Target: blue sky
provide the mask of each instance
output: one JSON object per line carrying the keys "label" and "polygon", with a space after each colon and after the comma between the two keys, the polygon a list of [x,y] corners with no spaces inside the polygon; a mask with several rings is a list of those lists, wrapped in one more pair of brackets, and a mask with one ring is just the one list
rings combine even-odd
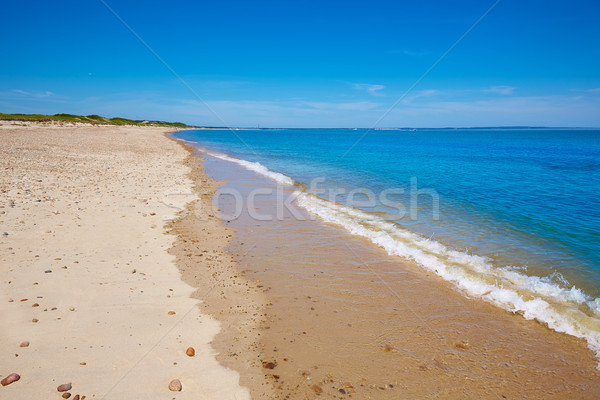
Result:
{"label": "blue sky", "polygon": [[[142,119],[176,120],[192,124],[211,125],[285,127],[371,127],[490,7],[496,0],[410,1],[177,1],[104,1],[169,65],[169,69],[148,50],[100,0],[43,2],[25,0],[3,4],[3,22],[0,27],[3,46],[0,56],[0,112],[97,114]],[[600,127],[600,1],[503,0],[379,123],[380,127],[404,126],[425,127],[514,125],[581,126]],[[183,78],[183,84],[171,71]]]}

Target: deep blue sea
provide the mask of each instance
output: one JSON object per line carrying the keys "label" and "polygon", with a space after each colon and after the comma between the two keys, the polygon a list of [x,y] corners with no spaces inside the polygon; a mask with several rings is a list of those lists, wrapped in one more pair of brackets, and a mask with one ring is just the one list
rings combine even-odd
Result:
{"label": "deep blue sea", "polygon": [[297,187],[299,204],[324,220],[370,240],[390,253],[410,259],[445,278],[468,295],[482,298],[499,306],[546,323],[553,329],[586,338],[595,351],[600,347],[600,130],[513,129],[349,130],[202,130],[178,132],[175,137],[196,143],[214,156],[220,156],[283,183],[290,178]]}

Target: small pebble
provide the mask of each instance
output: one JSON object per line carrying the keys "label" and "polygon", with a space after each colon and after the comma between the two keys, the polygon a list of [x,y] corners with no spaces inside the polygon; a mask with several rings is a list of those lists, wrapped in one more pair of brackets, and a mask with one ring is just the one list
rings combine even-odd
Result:
{"label": "small pebble", "polygon": [[70,398],[71,394],[72,393],[66,392],[62,394],[62,396],[65,400],[66,399]]}
{"label": "small pebble", "polygon": [[57,391],[62,392],[66,392],[70,390],[71,390],[72,387],[71,384],[62,384],[57,387]]}
{"label": "small pebble", "polygon": [[33,317],[32,322],[37,323],[39,320],[36,318],[34,318]]}
{"label": "small pebble", "polygon": [[190,357],[194,357],[195,355],[195,349],[192,347],[188,347],[188,349],[186,351],[186,355],[188,355]]}
{"label": "small pebble", "polygon": [[317,385],[313,385],[312,388],[315,393],[319,394],[323,392],[323,389]]}
{"label": "small pebble", "polygon": [[470,345],[468,341],[462,341],[460,342],[455,344],[455,347],[459,349],[467,349],[471,346]]}
{"label": "small pebble", "polygon": [[0,382],[2,386],[6,386],[10,384],[19,380],[21,376],[15,373],[11,373]]}
{"label": "small pebble", "polygon": [[277,364],[274,362],[263,362],[262,364],[264,369],[273,369],[275,368]]}
{"label": "small pebble", "polygon": [[5,232],[4,231],[3,236],[8,236],[8,234],[9,233]]}
{"label": "small pebble", "polygon": [[48,273],[52,273],[52,270],[46,270],[43,272]]}
{"label": "small pebble", "polygon": [[182,390],[182,386],[181,382],[177,379],[175,379],[171,381],[168,386],[170,391],[180,391]]}
{"label": "small pebble", "polygon": [[39,303],[36,303],[32,304],[32,307],[38,307],[39,305]]}
{"label": "small pebble", "polygon": [[30,343],[29,341],[25,341],[21,343],[20,343],[19,347],[29,347]]}
{"label": "small pebble", "polygon": [[168,315],[174,315],[177,313],[174,311],[170,311],[169,310]]}
{"label": "small pebble", "polygon": [[78,394],[76,394],[73,399],[74,400],[80,400],[80,395]]}

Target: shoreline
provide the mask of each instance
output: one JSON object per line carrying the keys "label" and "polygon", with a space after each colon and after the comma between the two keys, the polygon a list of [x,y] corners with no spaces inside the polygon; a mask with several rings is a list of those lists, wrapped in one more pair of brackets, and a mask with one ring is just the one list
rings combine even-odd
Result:
{"label": "shoreline", "polygon": [[402,256],[419,265],[423,273],[434,273],[441,277],[458,291],[469,297],[484,301],[509,312],[522,315],[527,320],[535,319],[555,331],[586,340],[590,349],[596,353],[596,357],[600,360],[600,321],[597,317],[597,300],[586,292],[584,282],[575,280],[576,286],[564,286],[551,280],[553,275],[547,275],[548,271],[537,271],[533,266],[527,273],[514,268],[496,267],[494,263],[476,254],[458,250],[439,240],[432,240],[427,236],[395,224],[374,214],[313,195],[307,189],[308,184],[276,170],[271,170],[260,163],[234,157],[224,153],[200,146],[198,150],[209,156],[236,164],[245,169],[292,188],[295,192],[293,201],[312,216],[369,241],[376,246],[384,249],[390,257]]}
{"label": "shoreline", "polygon": [[[568,394],[590,399],[600,394],[600,377],[593,354],[581,341],[457,292],[445,281],[397,257],[391,257],[372,243],[319,220],[298,221],[287,213],[281,221],[261,222],[245,216],[228,222],[220,217],[233,204],[216,202],[219,188],[233,188],[244,194],[254,188],[275,189],[270,196],[259,196],[256,210],[268,215],[280,193],[275,182],[233,163],[198,154],[192,145],[171,137],[172,129],[158,128],[36,125],[24,127],[0,124],[4,174],[0,180],[0,223],[8,235],[1,236],[0,325],[0,379],[17,372],[22,379],[0,390],[14,397],[48,397],[59,384],[72,383],[73,393],[93,398],[185,398],[287,399],[356,397],[378,399],[447,396],[561,398]],[[180,379],[183,391],[169,392],[170,380]],[[195,357],[186,356],[187,347],[195,348]]]}
{"label": "shoreline", "polygon": [[[350,353],[356,351],[342,345],[360,323],[357,316],[341,315],[339,307],[327,306],[330,322],[342,318],[338,325],[330,326],[322,318],[322,311],[307,319],[306,310],[314,309],[319,296],[325,296],[321,301],[327,300],[327,287],[307,276],[300,284],[290,286],[288,278],[303,274],[287,269],[288,276],[278,273],[273,264],[285,269],[286,259],[276,257],[277,247],[268,246],[260,240],[264,233],[257,222],[230,221],[237,232],[228,248],[230,253],[237,254],[236,261],[247,277],[264,285],[269,301],[261,332],[258,357],[267,362],[275,360],[276,368],[272,371],[263,371],[277,387],[276,393],[279,398],[302,398],[324,391],[332,396],[341,389],[348,393],[354,391],[373,398],[393,398],[398,395],[397,390],[385,390],[388,384],[413,395],[420,395],[415,383],[426,385],[431,379],[455,386],[452,390],[492,397],[494,387],[510,396],[526,393],[536,398],[532,381],[548,383],[545,393],[539,392],[538,397],[558,397],[567,393],[577,393],[585,397],[577,386],[587,387],[589,398],[600,392],[596,362],[591,351],[577,338],[553,331],[533,321],[529,321],[477,299],[466,298],[437,276],[432,276],[415,266],[405,265],[398,273],[396,264],[392,269],[381,264],[390,276],[408,274],[415,283],[402,290],[423,291],[423,285],[437,295],[427,303],[424,315],[452,315],[455,320],[427,322],[430,326],[439,328],[443,339],[431,328],[429,334],[417,331],[422,318],[387,315],[401,322],[400,326],[386,325],[385,330],[398,329],[409,319],[417,330],[404,337],[400,343],[373,338],[378,345],[362,355],[370,359],[370,370],[377,371],[376,365],[397,357],[400,377],[378,371],[378,375],[393,377],[387,384],[369,372],[360,372],[364,359],[356,360],[346,354],[336,354],[336,348],[331,348],[321,339],[330,335],[332,340],[342,340],[339,347]],[[210,158],[211,177],[218,171],[216,179],[235,189],[246,187],[267,187],[272,184],[265,178],[225,161]],[[341,233],[339,229],[319,221],[313,234],[319,236],[324,228],[334,236],[353,241],[364,248],[368,255],[395,260],[367,241]],[[292,224],[292,229],[279,233],[276,226],[270,236],[294,248],[294,256],[301,258],[309,256],[297,246],[306,238],[290,233],[306,229]],[[419,301],[402,297],[402,301],[409,309],[421,310]],[[379,287],[360,281],[373,289],[373,296],[387,290],[385,285]],[[419,362],[403,358],[407,352],[421,354]],[[331,355],[315,355],[314,349],[326,346]],[[352,388],[345,388],[344,374],[353,376]],[[355,337],[364,341],[369,335],[367,326]],[[300,331],[321,332],[314,338],[303,337]],[[356,366],[332,367],[343,359],[348,363],[356,362]],[[348,274],[343,256],[337,272]],[[552,370],[563,378],[561,384],[553,383]],[[368,300],[365,305],[377,313],[378,305]],[[315,286],[320,288],[306,298],[306,290]],[[388,299],[382,298],[387,308],[395,309]],[[321,260],[333,259],[331,254],[323,253]],[[348,333],[344,318],[352,318]],[[434,354],[424,347],[422,342],[434,348]],[[268,209],[269,205],[260,203],[259,210]],[[295,345],[286,344],[291,337]],[[254,252],[247,247],[260,247]],[[332,276],[332,285],[339,277]],[[401,289],[402,281],[394,282]],[[450,303],[452,311],[445,310]],[[454,324],[456,331],[448,330]],[[324,273],[316,269],[313,274]],[[469,390],[468,381],[474,386]],[[311,388],[314,382],[319,388]],[[467,310],[475,316],[466,315]],[[402,383],[406,379],[413,383]]]}
{"label": "shoreline", "polygon": [[[261,363],[257,362],[255,354],[262,352],[258,343],[260,327],[264,321],[262,314],[268,302],[262,290],[254,283],[245,278],[233,257],[227,250],[234,234],[234,229],[224,226],[212,202],[217,188],[225,184],[208,177],[203,168],[204,161],[191,145],[168,136],[172,140],[189,152],[184,162],[190,169],[188,176],[194,183],[193,190],[197,195],[197,199],[187,204],[183,217],[169,224],[169,230],[177,235],[177,239],[169,252],[176,256],[176,262],[182,276],[182,280],[196,288],[192,297],[202,300],[201,307],[202,311],[218,319],[225,326],[210,344],[218,351],[217,360],[226,367],[240,372],[240,384],[249,388],[254,398],[273,398],[273,389],[270,384],[266,383]],[[200,271],[199,264],[203,264]]]}
{"label": "shoreline", "polygon": [[[0,236],[0,264],[2,275],[0,282],[0,378],[16,372],[21,379],[0,389],[1,396],[15,398],[47,398],[60,395],[56,386],[69,383],[72,387],[70,394],[102,399],[161,398],[192,399],[201,394],[213,398],[248,399],[248,390],[239,386],[239,374],[215,361],[216,353],[210,343],[221,327],[215,319],[200,312],[197,300],[190,297],[195,289],[182,281],[173,256],[167,253],[177,238],[165,232],[165,223],[177,217],[177,212],[196,196],[191,192],[192,181],[187,178],[188,168],[182,164],[188,153],[164,136],[168,128],[96,127],[50,124],[0,124],[2,167],[0,203],[0,223],[6,235]],[[183,386],[180,392],[170,391],[169,384],[177,378]],[[193,357],[186,355],[188,346],[196,349]]]}

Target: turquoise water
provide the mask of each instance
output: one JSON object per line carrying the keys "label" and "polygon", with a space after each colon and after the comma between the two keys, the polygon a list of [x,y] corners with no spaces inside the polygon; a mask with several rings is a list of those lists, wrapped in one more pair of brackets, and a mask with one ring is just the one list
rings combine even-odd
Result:
{"label": "turquoise water", "polygon": [[[365,134],[365,130],[316,130],[203,130],[179,132],[176,137],[245,162],[244,167],[257,171],[258,162],[272,173],[280,173],[293,179],[300,193],[299,204],[323,219],[367,238],[390,253],[411,259],[451,281],[462,291],[547,323],[551,328],[587,338],[590,343],[600,339],[600,202],[600,130],[545,130],[537,129],[465,130],[371,131],[348,153],[349,149]],[[363,188],[377,196],[376,204],[366,204],[366,195],[348,196],[349,190]],[[386,196],[395,203],[385,206],[378,197],[387,189],[397,189]],[[318,178],[318,197],[310,195],[312,182]],[[342,193],[333,198],[328,190],[333,188]],[[335,200],[340,207],[322,200]]]}

